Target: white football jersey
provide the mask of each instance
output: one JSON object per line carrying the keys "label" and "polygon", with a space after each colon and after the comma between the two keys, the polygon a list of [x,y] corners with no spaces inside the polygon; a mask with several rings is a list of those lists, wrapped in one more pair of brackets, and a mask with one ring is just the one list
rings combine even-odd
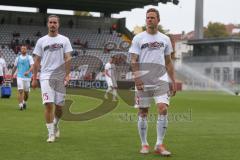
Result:
{"label": "white football jersey", "polygon": [[154,35],[150,34],[145,31],[145,32],[140,33],[138,34],[133,38],[131,47],[129,49],[129,53],[137,54],[139,57],[139,63],[140,71],[148,71],[150,76],[146,76],[144,80],[144,84],[149,85],[159,85],[157,84],[159,80],[153,78],[157,77],[157,74],[161,75],[160,71],[166,73],[159,77],[160,80],[167,81],[168,83],[168,76],[165,69],[165,57],[166,55],[170,55],[173,51],[171,42],[169,37],[166,35],[162,33],[158,32]]}
{"label": "white football jersey", "polygon": [[47,35],[43,37],[38,40],[34,49],[33,54],[37,55],[41,57],[41,67],[40,80],[45,79],[54,78],[54,74],[56,77],[62,77],[60,76],[58,75],[65,75],[65,71],[64,62],[64,56],[65,54],[73,51],[71,44],[68,38],[62,35],[59,34],[55,37],[51,37]]}

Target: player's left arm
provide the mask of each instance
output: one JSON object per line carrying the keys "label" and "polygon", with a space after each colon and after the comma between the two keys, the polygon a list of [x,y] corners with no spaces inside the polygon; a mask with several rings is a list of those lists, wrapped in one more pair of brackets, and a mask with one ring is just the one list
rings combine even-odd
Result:
{"label": "player's left arm", "polygon": [[15,65],[12,70],[12,79],[14,76],[15,71],[16,73],[17,68]]}
{"label": "player's left arm", "polygon": [[166,68],[168,75],[171,80],[171,84],[170,91],[171,89],[171,94],[173,97],[176,93],[175,79],[175,75],[174,68],[171,57],[171,55],[165,55],[165,62]]}
{"label": "player's left arm", "polygon": [[72,56],[71,58],[71,52],[67,52],[67,54],[66,52],[64,56],[65,64],[65,71],[66,69],[65,82],[66,84],[64,85],[68,85],[67,84],[70,79],[70,72],[71,64],[71,60]]}
{"label": "player's left arm", "polygon": [[105,69],[105,75],[109,77],[110,79],[111,77],[109,73],[109,70],[107,69]]}
{"label": "player's left arm", "polygon": [[18,58],[17,56],[14,63],[14,67],[12,69],[12,74],[11,72],[12,76],[12,80],[17,69],[17,66]]}
{"label": "player's left arm", "polygon": [[37,74],[39,70],[41,61],[41,57],[36,54],[34,58],[33,70],[32,81],[32,86],[34,90],[37,86],[38,85],[37,80]]}
{"label": "player's left arm", "polygon": [[25,77],[26,76],[31,72],[33,71],[33,64],[31,65],[30,66],[29,70],[24,73]]}
{"label": "player's left arm", "polygon": [[30,59],[29,57],[30,66],[29,70],[24,73],[25,77],[26,76],[31,72],[33,72],[33,66],[34,62],[32,56]]}

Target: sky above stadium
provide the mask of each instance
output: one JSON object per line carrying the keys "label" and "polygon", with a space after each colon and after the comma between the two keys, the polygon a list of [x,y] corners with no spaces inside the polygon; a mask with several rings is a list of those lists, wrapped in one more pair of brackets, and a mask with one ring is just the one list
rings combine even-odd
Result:
{"label": "sky above stadium", "polygon": [[[194,29],[195,5],[195,0],[179,0],[180,2],[177,6],[171,3],[163,4],[161,3],[157,6],[147,6],[143,8],[135,9],[128,11],[121,12],[120,14],[114,14],[113,17],[119,18],[126,17],[126,25],[128,29],[132,30],[136,25],[141,26],[145,24],[145,14],[147,9],[153,7],[159,10],[161,20],[160,24],[166,29],[170,30],[170,33],[180,33],[183,31],[188,32]],[[204,26],[206,26],[210,21],[215,22],[219,22],[227,24],[230,23],[236,24],[240,24],[240,9],[239,11],[240,1],[238,0],[230,0],[226,1],[222,0],[204,0]],[[0,6],[0,10],[15,10],[12,7]],[[63,12],[61,10],[61,13],[69,14],[73,14],[72,10]],[[48,10],[49,13],[58,13],[58,10]],[[25,11],[30,9],[23,8],[19,10]],[[91,13],[94,15],[98,16],[98,13]],[[33,12],[37,9],[33,8]]]}

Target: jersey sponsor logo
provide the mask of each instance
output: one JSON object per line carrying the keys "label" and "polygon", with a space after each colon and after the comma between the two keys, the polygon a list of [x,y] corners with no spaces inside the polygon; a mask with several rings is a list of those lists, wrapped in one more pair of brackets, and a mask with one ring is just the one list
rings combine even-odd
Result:
{"label": "jersey sponsor logo", "polygon": [[149,48],[152,49],[161,49],[159,48],[164,47],[164,43],[162,42],[148,42],[150,43],[146,43],[141,46],[141,49]]}
{"label": "jersey sponsor logo", "polygon": [[48,45],[44,47],[44,51],[49,50],[51,52],[59,50],[62,48],[63,48],[63,44],[61,43],[53,43],[55,44]]}

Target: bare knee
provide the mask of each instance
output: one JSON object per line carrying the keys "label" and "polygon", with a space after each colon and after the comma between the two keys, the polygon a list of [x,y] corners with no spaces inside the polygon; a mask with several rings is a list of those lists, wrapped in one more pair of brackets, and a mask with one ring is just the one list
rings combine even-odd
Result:
{"label": "bare knee", "polygon": [[19,94],[23,94],[23,90],[21,89],[19,90],[18,91]]}
{"label": "bare knee", "polygon": [[148,113],[148,108],[139,108],[138,116],[139,115],[141,117],[147,117]]}
{"label": "bare knee", "polygon": [[60,118],[62,115],[62,106],[56,105],[55,110],[55,115]]}
{"label": "bare knee", "polygon": [[167,115],[167,111],[168,105],[164,103],[158,103],[157,105],[158,109],[158,113],[161,115]]}
{"label": "bare knee", "polygon": [[52,112],[53,110],[53,103],[45,103],[45,110],[48,112]]}
{"label": "bare knee", "polygon": [[58,111],[62,111],[62,106],[56,105],[56,106],[55,110]]}

